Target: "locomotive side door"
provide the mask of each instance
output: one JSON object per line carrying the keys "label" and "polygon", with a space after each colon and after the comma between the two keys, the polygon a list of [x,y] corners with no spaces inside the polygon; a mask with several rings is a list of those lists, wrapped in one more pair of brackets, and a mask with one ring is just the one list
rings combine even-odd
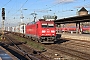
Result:
{"label": "locomotive side door", "polygon": [[38,36],[38,24],[36,24],[36,36]]}

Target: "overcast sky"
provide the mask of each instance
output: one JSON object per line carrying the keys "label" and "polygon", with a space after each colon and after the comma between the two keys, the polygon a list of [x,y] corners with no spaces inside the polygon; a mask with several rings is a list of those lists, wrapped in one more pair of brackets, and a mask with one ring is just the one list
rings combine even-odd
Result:
{"label": "overcast sky", "polygon": [[[7,26],[11,26],[12,25],[13,26],[19,24],[21,21],[20,16],[21,18],[21,11],[22,11],[24,18],[23,17],[23,22],[25,22],[25,23],[33,21],[33,16],[30,14],[33,13],[35,12],[37,14],[36,17],[37,17],[36,20],[40,19],[40,17],[41,19],[43,15],[55,15],[53,14],[57,15],[58,19],[64,18],[67,17],[76,16],[77,14],[77,9],[78,11],[81,7],[85,7],[89,12],[90,10],[90,0],[0,0],[1,4],[0,2],[0,10],[1,12],[2,8],[5,8],[6,16],[5,25]],[[0,24],[1,24],[2,18],[0,20]],[[28,10],[25,10],[26,9]],[[71,11],[72,10],[74,11]],[[1,28],[1,25],[0,26]]]}

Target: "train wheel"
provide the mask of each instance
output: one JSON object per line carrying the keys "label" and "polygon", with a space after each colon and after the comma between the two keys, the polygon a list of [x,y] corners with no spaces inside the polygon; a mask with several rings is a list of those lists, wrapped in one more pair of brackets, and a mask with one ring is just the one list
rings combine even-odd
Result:
{"label": "train wheel", "polygon": [[39,43],[40,41],[40,43],[44,41],[40,38]]}
{"label": "train wheel", "polygon": [[36,37],[36,42],[40,43],[39,42],[39,39],[37,38]]}

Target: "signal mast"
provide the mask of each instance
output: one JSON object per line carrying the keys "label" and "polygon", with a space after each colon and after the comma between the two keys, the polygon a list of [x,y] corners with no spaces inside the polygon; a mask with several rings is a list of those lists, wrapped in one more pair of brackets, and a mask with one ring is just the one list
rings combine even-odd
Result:
{"label": "signal mast", "polygon": [[1,39],[5,39],[4,34],[4,27],[5,15],[5,8],[2,8],[2,34]]}

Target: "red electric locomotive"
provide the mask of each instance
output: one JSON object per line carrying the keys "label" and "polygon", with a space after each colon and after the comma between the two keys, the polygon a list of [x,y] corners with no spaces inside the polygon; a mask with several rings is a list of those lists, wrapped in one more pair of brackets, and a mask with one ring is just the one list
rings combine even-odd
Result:
{"label": "red electric locomotive", "polygon": [[56,27],[54,23],[54,21],[46,21],[43,19],[39,19],[39,21],[27,24],[26,27],[26,35],[27,37],[32,39],[35,40],[36,40],[41,43],[54,43],[56,40]]}

